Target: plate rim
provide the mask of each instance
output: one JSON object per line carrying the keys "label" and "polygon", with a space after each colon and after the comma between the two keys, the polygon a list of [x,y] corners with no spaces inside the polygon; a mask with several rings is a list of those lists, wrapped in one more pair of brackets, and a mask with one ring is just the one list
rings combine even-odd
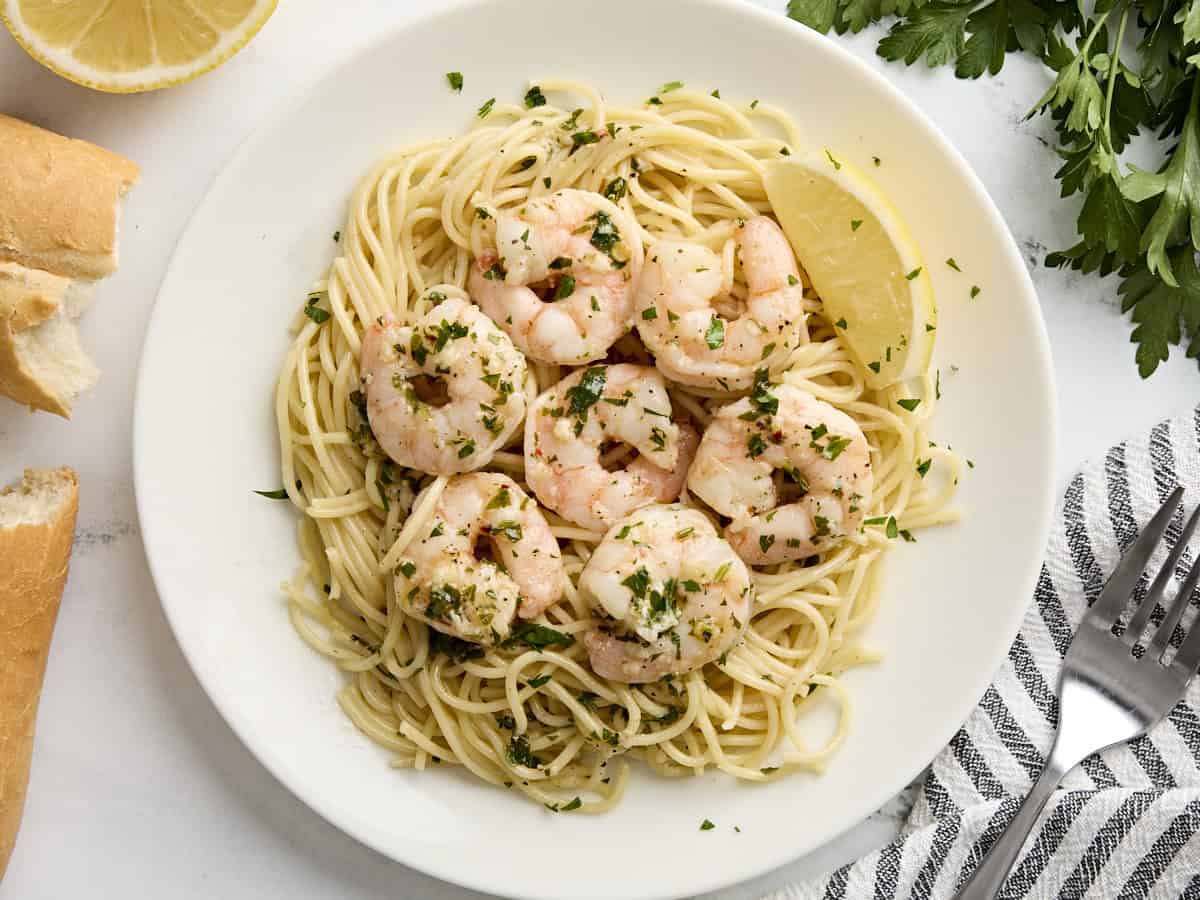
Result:
{"label": "plate rim", "polygon": [[[826,42],[826,49],[873,84],[885,97],[917,120],[954,166],[959,179],[1006,238],[995,252],[1003,253],[1021,288],[1018,302],[1028,307],[1034,331],[1029,361],[1045,391],[1045,405],[1041,411],[1045,460],[1038,514],[1033,530],[1043,552],[1029,560],[1022,581],[1022,601],[1009,607],[993,659],[971,681],[970,701],[944,718],[946,724],[927,739],[934,752],[914,771],[880,778],[864,800],[817,844],[757,854],[736,876],[714,875],[688,886],[688,894],[714,891],[754,879],[815,851],[847,833],[918,777],[970,716],[999,669],[1030,605],[1050,531],[1058,490],[1054,475],[1059,449],[1059,401],[1047,328],[1033,281],[1001,212],[968,161],[925,111],[879,71],[835,41],[789,18],[786,14],[742,0],[693,0],[694,7],[721,10],[789,31],[795,42]],[[184,246],[197,230],[200,218],[233,168],[266,136],[302,107],[315,86],[338,76],[359,58],[401,38],[404,32],[436,19],[468,9],[489,7],[489,0],[445,0],[438,7],[404,18],[338,53],[276,103],[240,140],[208,185],[169,255],[146,325],[135,382],[132,428],[132,457],[135,500],[144,553],[159,602],[176,643],[209,701],[250,754],[275,780],[326,822],[393,862],[456,886],[519,900],[541,900],[552,895],[512,889],[450,866],[415,858],[400,858],[392,849],[357,827],[355,821],[327,802],[256,737],[250,725],[232,704],[222,704],[207,669],[196,661],[159,584],[164,583],[147,526],[144,433],[150,426],[143,409],[149,394],[146,360],[164,306],[163,298]],[[644,891],[627,895],[638,900],[669,900],[682,895],[674,891]]]}

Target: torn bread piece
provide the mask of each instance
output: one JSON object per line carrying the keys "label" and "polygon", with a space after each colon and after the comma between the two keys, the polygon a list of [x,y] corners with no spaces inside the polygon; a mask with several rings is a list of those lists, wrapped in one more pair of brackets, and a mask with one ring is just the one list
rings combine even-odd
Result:
{"label": "torn bread piece", "polygon": [[99,373],[80,344],[75,322],[85,306],[94,281],[115,272],[118,262],[118,229],[121,198],[138,179],[138,166],[125,158],[83,141],[70,139],[0,113],[0,393],[30,407],[69,418],[76,395],[96,384]]}
{"label": "torn bread piece", "polygon": [[0,393],[28,406],[69,418],[74,399],[97,382],[99,372],[81,346],[75,321],[86,306],[92,290],[92,283],[75,281],[12,263],[0,263]]}
{"label": "torn bread piece", "polygon": [[0,490],[0,876],[2,880],[21,822],[29,773],[37,711],[51,639],[67,575],[78,503],[77,475],[70,468],[51,470],[27,470],[21,483]]}
{"label": "torn bread piece", "polygon": [[86,142],[68,138],[0,113],[0,260],[15,262],[27,267],[77,279],[98,280],[116,272],[118,261],[118,227],[121,197],[139,180],[138,166],[126,158]]}

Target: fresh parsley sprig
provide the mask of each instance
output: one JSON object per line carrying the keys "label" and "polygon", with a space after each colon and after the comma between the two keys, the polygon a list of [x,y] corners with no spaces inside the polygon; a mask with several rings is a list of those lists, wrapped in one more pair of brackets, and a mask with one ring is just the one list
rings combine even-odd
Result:
{"label": "fresh parsley sprig", "polygon": [[[1048,114],[1054,123],[1062,164],[1056,173],[1063,198],[1082,195],[1076,222],[1078,243],[1047,255],[1047,265],[1103,274],[1119,273],[1122,310],[1131,314],[1138,372],[1145,378],[1180,344],[1188,357],[1200,358],[1200,276],[1194,255],[1200,248],[1200,0],[1097,0],[1086,14],[1087,5],[1062,0],[788,0],[788,16],[821,32],[857,32],[871,24],[885,22],[891,27],[877,48],[883,58],[912,64],[922,59],[930,66],[951,65],[961,79],[999,73],[1009,52],[1024,52],[1040,59],[1055,77],[1028,115]],[[1142,170],[1121,159],[1131,140],[1143,133],[1162,160],[1156,171]]]}

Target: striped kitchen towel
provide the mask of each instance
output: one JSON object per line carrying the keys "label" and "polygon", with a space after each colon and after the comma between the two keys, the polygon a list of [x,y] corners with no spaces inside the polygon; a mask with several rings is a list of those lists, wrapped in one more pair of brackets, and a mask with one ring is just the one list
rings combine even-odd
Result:
{"label": "striped kitchen towel", "polygon": [[[1001,670],[971,716],[926,772],[906,827],[895,841],[815,882],[790,887],[767,900],[884,900],[950,899],[1012,817],[1043,766],[1058,714],[1057,685],[1063,656],[1086,607],[1097,598],[1111,571],[1144,524],[1178,483],[1186,488],[1184,504],[1189,510],[1200,501],[1200,406],[1193,414],[1163,423],[1144,436],[1115,447],[1072,479],[1056,512],[1047,553],[1029,612]],[[1149,735],[1093,756],[1070,773],[1048,804],[999,897],[1075,900],[1200,900],[1200,680],[1194,680],[1184,701]],[[1182,509],[1167,532],[1174,541],[1182,525]],[[1177,573],[1181,578],[1195,554],[1187,552]],[[1156,572],[1166,551],[1160,550],[1150,566]],[[1165,614],[1160,606],[1151,620],[1157,625]],[[1172,642],[1177,645],[1183,633],[1177,628]]]}

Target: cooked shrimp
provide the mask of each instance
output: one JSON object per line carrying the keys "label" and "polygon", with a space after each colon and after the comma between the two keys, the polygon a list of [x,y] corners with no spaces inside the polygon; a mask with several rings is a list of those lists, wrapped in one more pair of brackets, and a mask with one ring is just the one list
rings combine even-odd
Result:
{"label": "cooked shrimp", "polygon": [[[536,504],[506,475],[480,472],[451,477],[437,503],[427,529],[410,544],[395,570],[396,599],[405,610],[440,631],[474,643],[495,644],[509,636],[515,614],[526,619],[536,617],[561,598],[567,580],[557,542]],[[485,539],[499,561],[478,557],[476,544]]]}
{"label": "cooked shrimp", "polygon": [[368,328],[363,343],[361,367],[369,423],[384,452],[400,465],[433,474],[456,474],[484,467],[520,426],[536,389],[523,355],[494,323],[469,302],[451,298],[432,308],[416,325],[401,325],[393,319],[382,319]]}
{"label": "cooked shrimp", "polygon": [[816,555],[859,527],[873,488],[868,442],[856,422],[840,410],[792,385],[768,385],[764,371],[757,379],[751,395],[721,409],[707,427],[687,480],[689,491],[731,521],[724,533],[741,558],[751,565],[767,565]]}
{"label": "cooked shrimp", "polygon": [[470,274],[469,292],[482,309],[506,330],[516,344],[535,361],[548,364],[576,365],[602,358],[610,346],[632,328],[633,286],[642,268],[643,252],[637,223],[613,203],[597,193],[568,189],[496,214],[497,255],[488,253],[478,259]]}
{"label": "cooked shrimp", "polygon": [[605,622],[583,636],[593,670],[602,677],[628,683],[645,683],[666,675],[689,672],[717,659],[736,644],[746,629],[752,613],[754,591],[749,570],[702,512],[674,505],[645,507],[612,526],[595,550],[580,576],[580,587]]}
{"label": "cooked shrimp", "polygon": [[760,215],[746,222],[737,232],[735,239],[748,289],[744,313],[733,319],[722,315],[718,308],[727,310],[735,301],[719,296],[723,279],[721,257],[703,245],[671,240],[660,241],[651,247],[637,289],[635,322],[640,336],[655,356],[657,366],[670,379],[688,385],[734,391],[749,388],[756,368],[775,365],[795,346],[804,321],[803,292],[796,261],[786,237],[772,219]]}
{"label": "cooked shrimp", "polygon": [[[539,396],[532,406],[525,427],[525,473],[528,484],[542,503],[569,520],[594,531],[602,531],[617,520],[641,506],[678,499],[699,438],[690,424],[673,422],[671,402],[662,375],[651,367],[620,364],[579,369]],[[612,472],[605,467],[604,448],[611,443],[624,443],[637,452],[634,459]]]}

